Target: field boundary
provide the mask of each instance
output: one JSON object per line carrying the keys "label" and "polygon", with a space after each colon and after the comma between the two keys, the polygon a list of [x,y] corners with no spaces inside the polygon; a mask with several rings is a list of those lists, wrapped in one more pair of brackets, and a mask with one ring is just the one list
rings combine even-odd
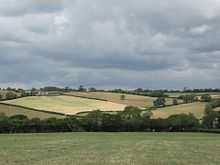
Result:
{"label": "field boundary", "polygon": [[[92,111],[87,111],[79,112],[75,114],[76,116],[80,117],[82,117],[78,115],[90,113],[94,111],[96,110],[94,110]],[[100,110],[102,114],[103,113],[110,113],[108,112],[112,113],[110,112],[114,113],[123,112],[121,111],[104,111]]]}
{"label": "field boundary", "polygon": [[105,99],[102,99],[90,97],[82,96],[70,94],[63,94],[61,95],[68,96],[77,97],[82,98],[96,100],[100,101],[111,102]]}
{"label": "field boundary", "polygon": [[28,107],[17,105],[5,103],[2,103],[1,101],[0,105],[12,106],[13,107],[22,108],[32,111],[41,112],[51,114],[60,115],[65,116],[69,116],[64,114],[65,113],[55,112],[44,110],[36,109]]}
{"label": "field boundary", "polygon": [[220,129],[203,129],[201,128],[197,131],[204,133],[215,133],[220,134]]}

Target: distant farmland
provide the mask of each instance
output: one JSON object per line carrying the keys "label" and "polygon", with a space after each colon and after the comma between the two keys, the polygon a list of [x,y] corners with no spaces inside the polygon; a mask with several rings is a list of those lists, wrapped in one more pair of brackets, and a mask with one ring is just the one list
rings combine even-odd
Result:
{"label": "distant farmland", "polygon": [[220,92],[169,92],[164,94],[168,95],[170,97],[179,97],[181,95],[192,94],[196,94],[194,95],[200,96],[204,94],[209,94],[214,98],[220,98]]}
{"label": "distant farmland", "polygon": [[[73,92],[67,94],[70,96],[34,96],[21,98],[13,100],[4,101],[2,102],[14,105],[18,105],[30,108],[52,112],[56,112],[68,115],[72,115],[80,113],[81,116],[86,115],[88,111],[96,110],[98,109],[102,111],[113,111],[107,113],[112,113],[124,110],[125,106],[130,105],[140,107],[140,108],[149,107],[153,105],[153,101],[157,98],[153,97],[133,95],[129,94],[125,94],[125,100],[121,100],[121,93],[97,92]],[[206,103],[198,102],[187,104],[181,104],[174,106],[169,106],[162,108],[158,108],[157,110],[153,110],[153,118],[164,118],[168,117],[173,114],[178,114],[183,113],[187,114],[190,113],[194,114],[197,118],[201,119],[203,117],[205,104]],[[51,114],[46,114],[48,113],[30,111],[24,108],[16,108],[14,107],[10,109],[10,111],[6,108],[2,108],[0,112],[5,111],[6,115],[21,114],[27,115],[29,117],[38,117],[42,118],[53,117],[61,117]],[[166,105],[173,105],[173,98],[166,98]],[[219,96],[218,93],[214,93],[216,97]],[[107,101],[95,100],[96,99],[108,100]],[[80,97],[74,97],[78,95]],[[80,98],[85,97],[87,98]]]}
{"label": "distant farmland", "polygon": [[65,114],[71,115],[75,114],[79,112],[96,110],[99,109],[103,111],[122,111],[126,105],[115,103],[103,101],[89,99],[76,97],[70,96],[32,96],[30,97],[26,97],[13,100],[5,101],[3,102],[10,104],[23,106],[31,108],[49,111],[53,112],[57,112]]}
{"label": "distant farmland", "polygon": [[153,113],[153,117],[156,118],[166,118],[170,116],[170,115],[177,114],[185,113],[186,114],[191,113],[195,115],[198,119],[201,119],[203,117],[204,113],[204,111],[205,103],[199,102],[195,102],[193,103],[185,104],[181,104],[179,105],[166,107],[162,108],[158,108],[157,110],[152,111]]}
{"label": "distant farmland", "polygon": [[[153,101],[157,98],[155,97],[143,96],[127,94],[118,93],[102,92],[70,92],[72,93],[67,93],[67,94],[75,96],[88,97],[86,98],[102,99],[107,100],[107,101],[116,103],[129,105],[138,107],[142,108],[149,107],[153,106]],[[173,103],[173,99],[171,98],[166,98],[166,105],[172,105]],[[121,100],[121,95],[125,95],[125,100]],[[180,100],[179,100],[180,102],[182,101]]]}

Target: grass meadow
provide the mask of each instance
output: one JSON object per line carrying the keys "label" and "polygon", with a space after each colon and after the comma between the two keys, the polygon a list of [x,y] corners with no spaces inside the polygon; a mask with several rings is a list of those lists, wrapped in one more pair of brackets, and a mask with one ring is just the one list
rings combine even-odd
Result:
{"label": "grass meadow", "polygon": [[218,165],[220,161],[220,134],[186,133],[53,133],[51,134],[16,134],[0,135],[0,151],[1,159],[0,164],[10,165],[17,164],[27,165],[31,164],[36,165],[40,165],[44,164],[51,165],[65,164],[82,165],[131,165],[144,165],[148,164],[153,165],[193,165],[197,164],[204,165]]}

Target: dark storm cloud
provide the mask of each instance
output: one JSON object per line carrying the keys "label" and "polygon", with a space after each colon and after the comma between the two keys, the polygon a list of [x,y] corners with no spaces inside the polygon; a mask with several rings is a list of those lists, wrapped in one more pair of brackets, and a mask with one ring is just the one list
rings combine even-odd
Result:
{"label": "dark storm cloud", "polygon": [[149,88],[182,88],[183,86],[196,87],[219,87],[220,79],[219,77],[220,73],[220,3],[216,0],[205,0],[201,2],[200,0],[185,0],[187,1],[173,0],[169,1],[159,0],[140,1],[124,0],[120,1],[116,0],[105,1],[101,0],[47,0],[43,1],[33,0],[23,0],[19,1],[11,0],[0,0],[0,24],[1,28],[0,35],[0,82],[3,86],[12,85],[25,87],[47,85],[70,86],[77,86],[81,84],[88,86],[105,87],[119,87],[134,88],[138,87]]}

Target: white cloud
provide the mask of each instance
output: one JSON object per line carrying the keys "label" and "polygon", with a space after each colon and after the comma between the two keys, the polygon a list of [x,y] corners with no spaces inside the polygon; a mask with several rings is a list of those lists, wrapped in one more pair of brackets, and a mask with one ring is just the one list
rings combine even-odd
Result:
{"label": "white cloud", "polygon": [[209,25],[201,25],[203,26],[195,27],[191,28],[189,31],[190,33],[194,35],[198,35],[206,33],[210,31],[211,29],[212,31],[212,27]]}

